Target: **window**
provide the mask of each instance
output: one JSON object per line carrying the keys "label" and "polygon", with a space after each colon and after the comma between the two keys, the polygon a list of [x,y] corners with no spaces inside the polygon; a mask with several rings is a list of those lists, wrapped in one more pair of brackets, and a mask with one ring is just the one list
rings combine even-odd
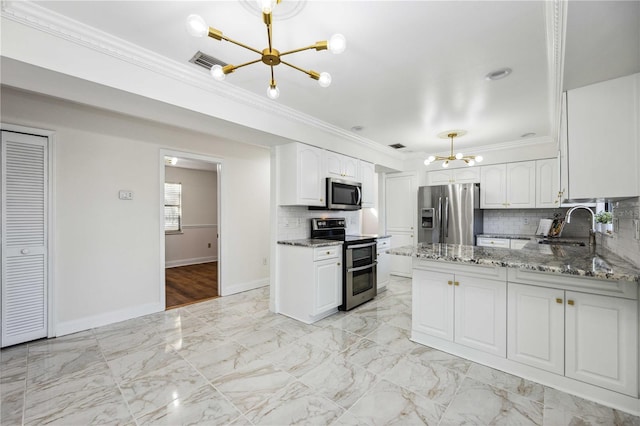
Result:
{"label": "window", "polygon": [[165,233],[176,232],[181,232],[181,183],[164,183],[164,204],[165,226]]}

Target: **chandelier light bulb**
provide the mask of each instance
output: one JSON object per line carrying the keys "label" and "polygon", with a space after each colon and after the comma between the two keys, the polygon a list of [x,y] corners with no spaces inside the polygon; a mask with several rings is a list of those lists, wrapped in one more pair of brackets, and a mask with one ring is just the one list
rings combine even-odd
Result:
{"label": "chandelier light bulb", "polygon": [[280,94],[279,88],[276,86],[272,86],[270,85],[267,90],[267,95],[269,98],[274,100],[278,98]]}
{"label": "chandelier light bulb", "polygon": [[477,156],[475,156],[475,162],[478,162],[479,163],[483,161],[483,157],[479,155]]}
{"label": "chandelier light bulb", "polygon": [[443,168],[447,168],[449,166],[449,162],[448,160],[444,162],[443,162],[442,166]]}
{"label": "chandelier light bulb", "polygon": [[322,72],[318,81],[318,84],[322,87],[326,88],[327,87],[331,85],[332,79],[330,74],[326,72]]}
{"label": "chandelier light bulb", "polygon": [[436,158],[434,158],[436,157],[432,155],[430,156],[429,156],[427,160],[428,160],[429,164],[430,163],[434,162]]}
{"label": "chandelier light bulb", "polygon": [[461,153],[457,153],[455,156],[455,157],[457,160],[461,160],[463,158],[463,154]]}
{"label": "chandelier light bulb", "polygon": [[217,65],[213,65],[210,71],[213,78],[218,81],[224,81],[226,76],[221,65],[215,64]]}
{"label": "chandelier light bulb", "polygon": [[467,162],[468,166],[473,166],[475,163],[476,162],[472,159]]}
{"label": "chandelier light bulb", "polygon": [[268,14],[272,13],[273,9],[274,8],[276,4],[276,0],[257,0],[258,4],[258,6],[261,10],[263,13]]}
{"label": "chandelier light bulb", "polygon": [[335,54],[340,54],[346,50],[346,38],[341,34],[335,34],[331,36],[328,42],[328,50]]}
{"label": "chandelier light bulb", "polygon": [[191,35],[195,37],[203,37],[207,35],[209,31],[209,27],[201,16],[194,14],[187,16],[186,25],[187,32]]}

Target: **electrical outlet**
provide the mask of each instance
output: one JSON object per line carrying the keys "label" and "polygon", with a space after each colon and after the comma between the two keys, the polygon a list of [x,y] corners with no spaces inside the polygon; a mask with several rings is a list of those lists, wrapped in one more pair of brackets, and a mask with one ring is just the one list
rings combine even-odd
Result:
{"label": "electrical outlet", "polygon": [[211,243],[208,243],[208,248],[211,248],[212,244],[211,246]]}
{"label": "electrical outlet", "polygon": [[127,190],[120,190],[119,193],[119,199],[122,200],[133,200],[133,191]]}
{"label": "electrical outlet", "polygon": [[529,223],[529,218],[525,217],[524,219],[523,217],[523,221],[524,225],[528,225]]}

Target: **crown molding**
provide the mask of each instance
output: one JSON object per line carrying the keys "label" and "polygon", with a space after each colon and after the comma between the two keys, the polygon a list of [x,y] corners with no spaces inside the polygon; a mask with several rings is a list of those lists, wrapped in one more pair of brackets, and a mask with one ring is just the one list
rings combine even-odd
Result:
{"label": "crown molding", "polygon": [[14,1],[2,0],[0,13],[2,17],[71,42],[155,73],[195,87],[207,92],[288,120],[309,126],[334,135],[340,138],[403,161],[408,158],[407,154],[397,152],[390,148],[296,110],[277,103],[226,82],[214,82],[207,74],[196,68],[170,59],[110,34],[42,7],[29,1]]}
{"label": "crown molding", "polygon": [[560,125],[561,119],[564,66],[567,16],[568,0],[553,0],[545,3],[547,48],[548,61],[549,97],[549,108],[551,128],[551,134],[555,135],[558,145],[560,140]]}

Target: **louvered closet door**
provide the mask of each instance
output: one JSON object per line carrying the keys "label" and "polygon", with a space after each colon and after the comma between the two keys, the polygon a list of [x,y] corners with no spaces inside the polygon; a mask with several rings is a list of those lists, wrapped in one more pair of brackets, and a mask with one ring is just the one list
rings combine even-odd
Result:
{"label": "louvered closet door", "polygon": [[2,304],[2,330],[1,343],[3,347],[47,336],[47,181],[48,171],[47,138],[10,132],[2,131]]}

